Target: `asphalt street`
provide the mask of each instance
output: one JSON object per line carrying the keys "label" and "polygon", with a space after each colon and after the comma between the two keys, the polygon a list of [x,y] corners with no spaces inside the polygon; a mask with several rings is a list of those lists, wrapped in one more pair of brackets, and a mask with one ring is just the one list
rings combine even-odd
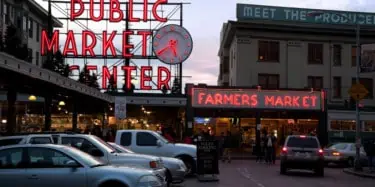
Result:
{"label": "asphalt street", "polygon": [[216,182],[198,182],[196,178],[189,178],[182,184],[173,186],[188,187],[235,187],[289,187],[299,186],[308,187],[332,187],[330,186],[349,187],[357,186],[364,187],[374,187],[375,181],[374,179],[361,178],[344,173],[342,168],[325,168],[325,177],[315,177],[312,172],[300,171],[289,171],[288,175],[279,175],[279,164],[269,166],[264,164],[257,163],[252,160],[245,161],[234,161],[230,164],[226,163],[224,164],[220,163],[220,173],[219,177],[220,181]]}

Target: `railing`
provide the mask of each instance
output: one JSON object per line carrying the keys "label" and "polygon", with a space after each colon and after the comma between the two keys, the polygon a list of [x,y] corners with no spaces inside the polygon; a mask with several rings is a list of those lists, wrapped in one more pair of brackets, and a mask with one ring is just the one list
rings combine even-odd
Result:
{"label": "railing", "polygon": [[110,95],[102,93],[96,89],[80,83],[72,79],[62,76],[57,73],[48,70],[18,59],[12,56],[2,52],[0,52],[0,68],[8,69],[8,70],[20,73],[34,78],[48,82],[60,87],[74,91],[103,100],[107,102],[114,103],[114,97]]}

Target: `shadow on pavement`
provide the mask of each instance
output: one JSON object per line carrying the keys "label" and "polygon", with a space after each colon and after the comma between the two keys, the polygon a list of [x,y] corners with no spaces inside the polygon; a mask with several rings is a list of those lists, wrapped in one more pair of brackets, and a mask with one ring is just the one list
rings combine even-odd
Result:
{"label": "shadow on pavement", "polygon": [[312,178],[321,178],[323,177],[317,176],[313,173],[315,172],[312,172],[301,170],[302,171],[298,170],[288,170],[285,176],[297,177]]}

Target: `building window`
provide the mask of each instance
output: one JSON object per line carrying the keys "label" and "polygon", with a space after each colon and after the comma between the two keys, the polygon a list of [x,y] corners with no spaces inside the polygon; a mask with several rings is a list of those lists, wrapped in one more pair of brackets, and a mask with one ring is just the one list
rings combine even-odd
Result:
{"label": "building window", "polygon": [[342,85],[341,84],[341,77],[333,77],[333,97],[336,98],[340,98],[342,97],[341,92]]}
{"label": "building window", "polygon": [[364,121],[364,131],[371,132],[375,132],[375,121]]}
{"label": "building window", "polygon": [[308,87],[311,88],[319,90],[324,88],[323,85],[323,77],[313,76],[308,76]]}
{"label": "building window", "polygon": [[279,75],[277,74],[258,74],[258,85],[261,86],[262,89],[279,89]]}
{"label": "building window", "polygon": [[29,29],[28,27],[29,31],[29,37],[32,38],[33,38],[33,20],[30,18],[29,17],[28,23]]}
{"label": "building window", "polygon": [[36,26],[36,41],[39,42],[40,38],[40,28],[39,24],[35,22]]}
{"label": "building window", "polygon": [[258,46],[259,52],[258,57],[258,61],[265,62],[279,62],[280,46],[278,41],[258,41]]}
{"label": "building window", "polygon": [[28,30],[28,19],[25,15],[23,18],[23,31],[27,32]]}
{"label": "building window", "polygon": [[308,46],[308,63],[311,64],[323,64],[323,44],[309,43]]}
{"label": "building window", "polygon": [[341,45],[334,45],[333,48],[333,65],[336,66],[341,66]]}
{"label": "building window", "polygon": [[38,67],[39,65],[39,55],[40,57],[38,50],[35,54],[35,63]]}
{"label": "building window", "polygon": [[334,120],[330,122],[330,130],[335,131],[355,131],[356,127],[356,125],[355,121],[347,120]]}
{"label": "building window", "polygon": [[[365,98],[366,99],[373,99],[373,79],[371,78],[360,78],[360,83],[366,88],[369,93],[368,94]],[[352,78],[352,85],[356,84],[356,78]]]}
{"label": "building window", "polygon": [[28,48],[28,60],[27,61],[31,63],[32,63],[32,58],[33,60],[32,54],[33,56],[33,50],[30,48]]}
{"label": "building window", "polygon": [[351,62],[353,68],[354,67],[356,66],[356,47],[354,46],[352,46],[351,51],[351,60],[352,64]]}

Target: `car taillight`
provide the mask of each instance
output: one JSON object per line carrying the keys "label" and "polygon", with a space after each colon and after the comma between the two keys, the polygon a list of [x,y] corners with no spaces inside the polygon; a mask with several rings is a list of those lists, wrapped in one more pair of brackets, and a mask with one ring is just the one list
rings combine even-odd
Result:
{"label": "car taillight", "polygon": [[287,152],[287,148],[285,147],[283,147],[282,150],[282,152],[286,153]]}
{"label": "car taillight", "polygon": [[319,149],[318,153],[319,151],[319,155],[320,153],[321,155],[325,152],[321,149]]}
{"label": "car taillight", "polygon": [[300,135],[300,138],[306,138],[306,136],[304,135]]}
{"label": "car taillight", "polygon": [[340,153],[338,152],[333,152],[332,155],[335,156],[340,156]]}

